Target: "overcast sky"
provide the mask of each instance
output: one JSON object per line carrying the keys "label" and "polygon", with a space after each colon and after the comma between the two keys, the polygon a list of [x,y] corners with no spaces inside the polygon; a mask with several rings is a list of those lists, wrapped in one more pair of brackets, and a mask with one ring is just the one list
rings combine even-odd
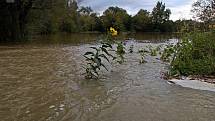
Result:
{"label": "overcast sky", "polygon": [[[89,6],[95,11],[101,14],[102,14],[102,12],[110,6],[117,6],[126,9],[129,14],[134,15],[141,9],[145,9],[149,11],[152,11],[153,7],[154,7],[158,0],[78,0],[78,4],[81,6]],[[192,14],[190,12],[192,4],[192,3],[197,0],[161,0],[159,1],[163,1],[166,5],[167,8],[171,9],[172,15],[171,13],[170,19],[174,20],[181,19],[188,19],[192,18]]]}

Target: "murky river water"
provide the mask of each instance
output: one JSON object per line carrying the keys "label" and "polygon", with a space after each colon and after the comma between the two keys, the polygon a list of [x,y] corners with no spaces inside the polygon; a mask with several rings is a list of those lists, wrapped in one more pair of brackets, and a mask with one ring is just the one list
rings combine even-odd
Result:
{"label": "murky river water", "polygon": [[[154,57],[146,57],[147,63],[143,64],[139,64],[139,56],[137,50],[147,45],[159,45],[164,43],[145,43],[139,40],[146,38],[139,36],[134,36],[140,41],[128,41],[127,46],[134,44],[134,53],[125,55],[125,62],[122,64],[112,63],[109,67],[109,71],[102,70],[100,80],[84,80],[82,64],[84,60],[82,56],[89,46],[94,46],[94,42],[86,44],[80,43],[71,44],[70,41],[62,44],[52,44],[45,42],[47,44],[28,44],[8,45],[0,46],[0,120],[3,121],[215,121],[215,92],[196,90],[168,84],[165,80],[161,79],[161,72],[165,70],[167,65]],[[153,40],[161,40],[157,38]]]}

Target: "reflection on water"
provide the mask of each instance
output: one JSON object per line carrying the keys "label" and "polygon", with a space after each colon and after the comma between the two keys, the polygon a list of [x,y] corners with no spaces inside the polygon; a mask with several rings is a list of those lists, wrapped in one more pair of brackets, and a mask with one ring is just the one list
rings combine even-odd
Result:
{"label": "reflection on water", "polygon": [[[148,63],[139,65],[139,56],[137,50],[149,44],[154,45],[158,45],[161,43],[144,43],[129,41],[127,44],[127,48],[134,43],[134,54],[125,54],[126,62],[121,65],[117,64],[112,64],[109,71],[102,70],[101,76],[100,80],[85,80],[82,75],[84,69],[80,66],[84,63],[82,55],[90,45],[88,44],[77,43],[69,44],[64,43],[61,47],[58,42],[54,44],[49,40],[44,39],[45,45],[39,42],[35,44],[2,46],[0,48],[0,119],[3,121],[51,121],[139,121],[143,120],[152,121],[213,121],[215,118],[215,92],[203,91],[185,88],[175,85],[170,85],[160,78],[160,72],[166,69],[166,64],[161,62],[155,57],[146,57]],[[144,37],[137,37],[141,40],[144,40]],[[88,42],[98,37],[97,36],[88,41]],[[62,36],[59,40],[65,38]],[[82,43],[88,43],[83,40]],[[132,36],[130,38],[136,38]]]}

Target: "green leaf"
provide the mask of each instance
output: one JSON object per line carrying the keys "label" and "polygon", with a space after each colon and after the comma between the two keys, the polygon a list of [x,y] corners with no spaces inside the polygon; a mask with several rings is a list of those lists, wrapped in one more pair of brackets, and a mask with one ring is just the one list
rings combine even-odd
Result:
{"label": "green leaf", "polygon": [[99,50],[95,47],[89,47],[96,50],[97,51]]}
{"label": "green leaf", "polygon": [[94,53],[92,52],[87,52],[83,55],[90,55],[94,56]]}
{"label": "green leaf", "polygon": [[89,60],[93,61],[93,58],[92,57],[90,58],[84,55],[84,56],[86,59],[86,61],[90,61]]}
{"label": "green leaf", "polygon": [[109,62],[110,62],[108,58],[103,54],[100,54],[99,56],[104,58],[105,59]]}
{"label": "green leaf", "polygon": [[101,65],[104,69],[108,71],[108,70],[104,64],[101,64]]}
{"label": "green leaf", "polygon": [[87,58],[86,61],[93,61],[94,63],[94,59],[92,58]]}
{"label": "green leaf", "polygon": [[113,57],[105,48],[101,48],[103,52],[109,56]]}
{"label": "green leaf", "polygon": [[112,49],[112,45],[108,43],[101,43],[103,44],[102,47],[103,48],[108,48],[108,47]]}

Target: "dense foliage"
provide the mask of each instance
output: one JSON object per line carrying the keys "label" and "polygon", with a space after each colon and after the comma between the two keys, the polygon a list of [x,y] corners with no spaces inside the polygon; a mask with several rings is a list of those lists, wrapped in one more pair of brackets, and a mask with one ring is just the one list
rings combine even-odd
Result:
{"label": "dense foliage", "polygon": [[192,11],[193,12],[195,16],[194,16],[196,19],[201,21],[203,25],[201,28],[202,30],[206,31],[210,28],[212,28],[209,26],[214,25],[215,27],[215,0],[196,0],[198,1],[194,2],[193,6]]}
{"label": "dense foliage", "polygon": [[199,33],[196,32],[186,35],[180,42],[173,46],[169,46],[165,49],[163,54],[162,57],[163,60],[169,60],[169,56],[173,57],[172,58],[171,62],[170,75],[186,75],[184,76],[191,75],[214,75],[215,73],[215,32]]}
{"label": "dense foliage", "polygon": [[196,15],[195,17],[200,20],[204,22],[209,23],[215,20],[215,0],[198,0],[193,4],[193,8],[192,10]]}
{"label": "dense foliage", "polygon": [[213,0],[198,0],[193,4],[193,8],[192,10],[194,14],[194,17],[201,22],[186,21],[186,23],[184,23],[178,22],[180,23],[179,28],[182,32],[186,33],[191,32],[188,34],[184,34],[184,37],[175,45],[169,45],[165,48],[163,53],[161,57],[162,60],[166,61],[170,61],[171,66],[170,70],[170,74],[171,76],[176,75],[198,75],[202,76],[207,75],[215,75],[215,31],[214,33],[215,25],[215,1]]}
{"label": "dense foliage", "polygon": [[185,21],[185,20],[174,22],[168,19],[171,13],[170,9],[166,9],[165,4],[161,2],[157,2],[157,4],[154,8],[152,12],[142,9],[134,16],[129,15],[125,9],[117,7],[110,7],[104,11],[102,15],[100,15],[97,13],[93,12],[91,8],[89,7],[78,6],[77,2],[74,0],[43,0],[43,2],[40,0],[17,0],[13,3],[8,3],[5,1],[0,1],[0,16],[1,14],[0,23],[0,31],[1,35],[0,37],[0,41],[15,40],[19,40],[35,34],[50,34],[58,32],[106,32],[106,29],[112,26],[120,32],[132,31],[133,32],[137,31],[144,32],[174,32],[178,31],[180,32],[185,29],[191,30],[193,29],[185,28],[191,26],[187,24],[194,22],[192,21]]}

